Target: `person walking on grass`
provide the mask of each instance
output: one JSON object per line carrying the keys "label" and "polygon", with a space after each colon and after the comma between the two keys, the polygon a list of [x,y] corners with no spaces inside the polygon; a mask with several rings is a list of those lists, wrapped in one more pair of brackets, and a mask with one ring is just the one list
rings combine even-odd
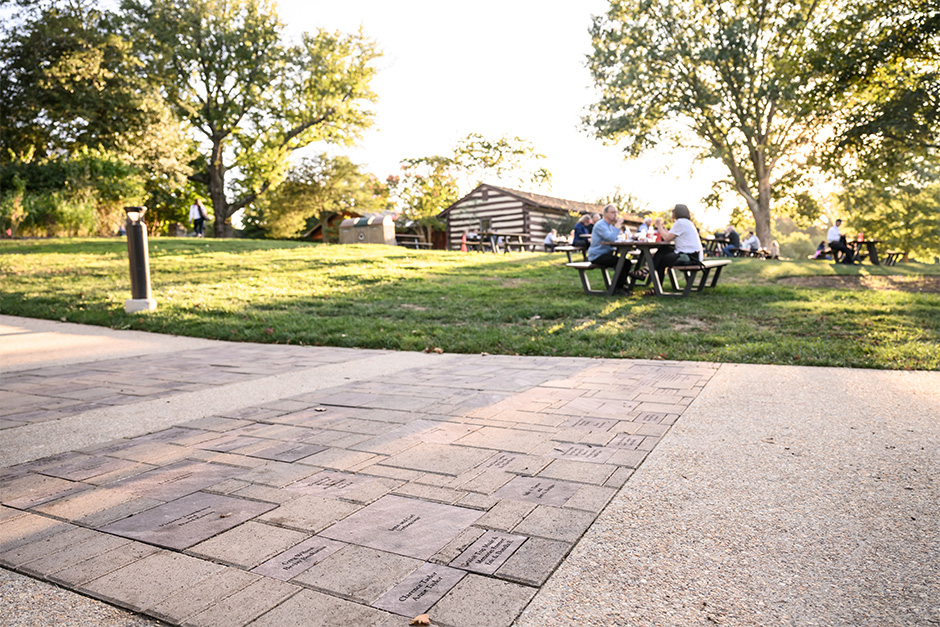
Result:
{"label": "person walking on grass", "polygon": [[196,237],[204,237],[204,227],[207,216],[207,212],[200,199],[197,198],[190,209],[189,218],[192,221],[195,234]]}

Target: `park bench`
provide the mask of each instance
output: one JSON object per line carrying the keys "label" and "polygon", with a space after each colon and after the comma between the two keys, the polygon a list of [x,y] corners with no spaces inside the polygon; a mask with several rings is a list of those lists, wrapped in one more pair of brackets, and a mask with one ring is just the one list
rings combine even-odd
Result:
{"label": "park bench", "polygon": [[[698,264],[671,267],[668,272],[670,281],[675,291],[671,293],[664,293],[664,295],[687,296],[694,289],[701,291],[706,287],[715,287],[719,279],[722,270],[724,266],[731,264],[731,259],[724,258],[707,259]],[[685,281],[685,285],[682,292],[678,292],[677,270],[683,274]],[[701,276],[697,286],[695,279],[699,273]],[[708,283],[709,276],[714,269],[711,279]]]}
{"label": "park bench", "polygon": [[[590,295],[602,295],[607,294],[611,284],[611,279],[608,268],[604,266],[598,266],[589,261],[583,261],[579,262],[568,262],[565,267],[573,268],[578,270],[580,278],[585,294]],[[592,289],[587,272],[596,269],[601,270],[605,288],[602,290]]]}
{"label": "park bench", "polygon": [[888,251],[887,256],[884,263],[888,266],[894,266],[900,259],[904,257],[905,253],[904,251]]}
{"label": "park bench", "polygon": [[567,245],[561,245],[554,248],[554,252],[565,252],[567,256],[568,263],[572,263],[574,261],[572,258],[572,253],[579,252],[581,253],[583,261],[587,261],[587,248],[578,247]]}
{"label": "park bench", "polygon": [[[674,292],[663,291],[662,295],[675,296],[688,296],[692,290],[701,291],[706,287],[715,287],[719,279],[723,267],[732,263],[732,259],[724,258],[708,259],[698,264],[671,267],[668,273]],[[607,267],[596,265],[588,261],[566,263],[566,267],[578,270],[582,286],[586,295],[601,295],[608,294],[611,286],[611,278]],[[605,288],[601,290],[592,287],[587,272],[596,269],[601,270]],[[682,272],[685,282],[685,286],[680,293],[676,272]],[[695,278],[701,275],[697,283]]]}

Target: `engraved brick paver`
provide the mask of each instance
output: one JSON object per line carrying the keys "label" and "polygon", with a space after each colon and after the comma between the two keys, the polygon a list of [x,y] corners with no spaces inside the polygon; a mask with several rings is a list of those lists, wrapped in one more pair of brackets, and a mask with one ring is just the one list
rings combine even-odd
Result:
{"label": "engraved brick paver", "polygon": [[[0,564],[179,625],[401,625],[426,610],[439,625],[510,625],[600,513],[681,415],[715,371],[707,364],[456,355],[434,367],[408,370],[264,403],[250,402],[214,416],[181,416],[175,426],[0,470]],[[96,407],[141,402],[223,385],[237,385],[255,378],[359,358],[356,350],[222,345],[134,361],[135,372],[147,384],[134,388],[120,382],[129,360],[108,360],[80,367],[60,367],[15,373],[0,383],[0,428],[13,429],[39,420],[61,420]]]}

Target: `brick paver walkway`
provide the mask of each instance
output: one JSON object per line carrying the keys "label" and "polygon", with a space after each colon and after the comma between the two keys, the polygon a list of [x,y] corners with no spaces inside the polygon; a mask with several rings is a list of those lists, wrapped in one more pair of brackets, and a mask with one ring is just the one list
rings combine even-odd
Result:
{"label": "brick paver walkway", "polygon": [[[156,432],[0,469],[0,564],[177,625],[406,625],[412,617],[429,611],[436,625],[509,625],[716,371],[711,364],[453,355],[436,367],[406,370],[380,380],[362,381],[260,404],[246,400],[241,410],[186,421]],[[233,346],[3,375],[0,396],[4,401],[0,427],[14,430],[38,421],[60,420],[92,406],[122,405],[129,413],[141,401],[348,359],[350,353],[329,349],[280,352],[269,347]],[[132,367],[138,375],[134,386],[113,383]]]}

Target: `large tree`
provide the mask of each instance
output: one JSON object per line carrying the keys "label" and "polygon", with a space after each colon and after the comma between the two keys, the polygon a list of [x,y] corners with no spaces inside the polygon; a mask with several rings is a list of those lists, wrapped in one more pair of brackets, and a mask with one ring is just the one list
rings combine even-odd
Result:
{"label": "large tree", "polygon": [[360,34],[347,35],[323,31],[303,34],[298,43],[287,42],[273,2],[266,0],[124,0],[129,35],[136,33],[139,50],[153,76],[161,80],[166,98],[180,115],[202,136],[204,159],[192,178],[208,188],[215,220],[215,236],[232,236],[231,216],[284,179],[292,151],[318,141],[351,144],[371,122],[372,114],[365,107],[376,99],[369,85],[375,71],[372,63],[379,55],[375,44]]}
{"label": "large tree", "polygon": [[636,156],[665,140],[699,149],[701,157],[719,158],[728,169],[730,187],[744,199],[755,221],[758,238],[770,241],[772,187],[778,182],[794,183],[806,169],[806,160],[818,135],[831,125],[833,112],[839,107],[840,95],[823,87],[818,72],[806,59],[818,36],[837,22],[847,2],[810,0],[613,0],[607,14],[595,17],[591,31],[594,49],[588,64],[601,95],[584,120],[597,136],[613,142],[623,141],[627,155]]}
{"label": "large tree", "polygon": [[246,213],[245,222],[271,238],[289,238],[298,236],[308,229],[336,214],[354,213],[362,215],[386,210],[388,202],[388,187],[345,156],[332,157],[325,153],[304,159],[292,168],[285,181],[269,194],[250,207]]}
{"label": "large tree", "polygon": [[830,90],[845,93],[847,97],[834,125],[834,139],[822,150],[823,163],[846,182],[873,181],[882,184],[916,184],[918,179],[929,185],[936,181],[936,162],[940,154],[940,4],[935,0],[866,0],[853,4],[833,29],[824,34],[809,60],[817,71],[825,77]]}
{"label": "large tree", "polygon": [[[6,218],[14,228],[21,224],[30,232],[53,234],[60,233],[112,232],[122,217],[121,205],[144,202],[149,193],[180,186],[189,172],[189,141],[155,88],[140,75],[140,60],[134,55],[130,43],[116,32],[116,16],[89,0],[52,0],[42,3],[24,0],[0,27],[0,181]],[[80,212],[86,215],[78,222],[74,217]]]}

